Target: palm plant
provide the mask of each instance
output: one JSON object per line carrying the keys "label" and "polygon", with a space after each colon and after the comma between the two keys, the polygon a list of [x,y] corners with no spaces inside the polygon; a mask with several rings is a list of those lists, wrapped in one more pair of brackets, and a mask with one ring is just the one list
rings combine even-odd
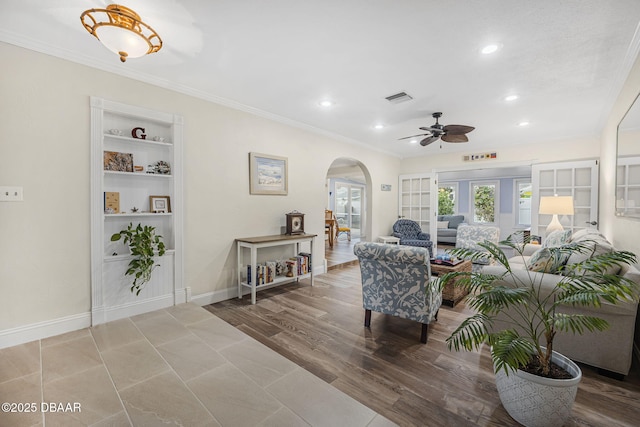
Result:
{"label": "palm plant", "polygon": [[163,256],[165,253],[165,245],[161,236],[155,233],[155,227],[151,226],[143,226],[139,224],[135,227],[130,223],[127,228],[111,236],[111,241],[118,241],[124,237],[123,242],[129,246],[133,258],[129,263],[125,275],[132,275],[134,278],[131,288],[131,293],[135,292],[138,295],[146,283],[151,279],[151,275],[156,266],[160,266],[155,261],[156,251],[158,256]]}
{"label": "palm plant", "polygon": [[[602,331],[608,327],[608,322],[595,316],[579,314],[564,314],[558,310],[563,305],[600,307],[603,301],[615,304],[622,301],[637,301],[637,284],[621,275],[609,273],[615,268],[636,263],[636,257],[632,252],[616,251],[594,255],[594,246],[587,241],[549,248],[553,267],[547,272],[558,274],[562,277],[552,289],[542,289],[541,283],[544,275],[527,270],[527,274],[516,275],[500,245],[508,247],[523,258],[524,243],[517,243],[509,236],[506,240],[496,244],[486,241],[478,245],[487,251],[459,248],[449,251],[455,257],[473,260],[489,257],[498,265],[504,267],[500,274],[477,272],[458,272],[445,274],[441,279],[445,283],[457,277],[456,286],[464,286],[470,293],[468,304],[476,313],[464,320],[446,341],[449,349],[478,350],[483,343],[488,343],[492,349],[492,358],[497,371],[503,369],[507,375],[512,371],[533,364],[537,375],[549,377],[554,337],[559,333],[569,332],[581,334],[587,331]],[[564,265],[569,256],[578,253],[593,255],[581,263]],[[494,322],[500,314],[507,318],[507,328],[495,331]],[[506,286],[507,280],[517,286]]]}

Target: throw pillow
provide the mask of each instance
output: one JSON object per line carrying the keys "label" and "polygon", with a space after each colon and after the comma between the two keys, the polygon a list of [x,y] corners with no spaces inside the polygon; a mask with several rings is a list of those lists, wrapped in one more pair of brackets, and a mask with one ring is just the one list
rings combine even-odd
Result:
{"label": "throw pillow", "polygon": [[567,243],[571,240],[571,230],[557,230],[550,233],[546,238],[542,246],[547,248],[554,247],[558,247],[563,245]]}
{"label": "throw pillow", "polygon": [[437,228],[440,229],[447,229],[449,225],[449,221],[437,221]]}
{"label": "throw pillow", "polygon": [[[578,264],[583,262],[593,256],[599,255],[611,252],[615,250],[609,241],[601,234],[597,230],[586,229],[575,232],[570,242],[583,244],[590,249],[581,253],[577,252],[573,253],[568,259],[567,264]],[[620,270],[619,266],[615,265],[606,270],[606,274],[618,274]]]}
{"label": "throw pillow", "polygon": [[542,247],[531,255],[528,261],[527,266],[530,271],[546,273],[557,273],[566,263],[568,258],[568,254],[564,254],[546,247]]}

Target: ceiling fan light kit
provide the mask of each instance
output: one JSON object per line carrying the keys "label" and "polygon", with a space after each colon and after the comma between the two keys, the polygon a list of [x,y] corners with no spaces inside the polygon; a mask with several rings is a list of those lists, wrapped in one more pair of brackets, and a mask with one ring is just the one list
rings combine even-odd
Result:
{"label": "ceiling fan light kit", "polygon": [[435,112],[431,116],[436,119],[436,123],[430,127],[420,127],[419,129],[428,133],[426,133],[400,138],[400,140],[414,138],[422,136],[427,136],[419,142],[421,146],[426,146],[439,139],[442,141],[452,143],[458,143],[469,142],[466,134],[474,130],[474,127],[463,125],[441,125],[438,119],[442,116],[442,112]]}
{"label": "ceiling fan light kit", "polygon": [[93,9],[87,10],[80,15],[81,22],[85,29],[102,43],[107,48],[120,56],[121,62],[125,62],[127,58],[135,58],[159,51],[162,46],[162,41],[158,34],[147,24],[143,22],[138,14],[131,9],[117,4],[112,4],[103,9]]}

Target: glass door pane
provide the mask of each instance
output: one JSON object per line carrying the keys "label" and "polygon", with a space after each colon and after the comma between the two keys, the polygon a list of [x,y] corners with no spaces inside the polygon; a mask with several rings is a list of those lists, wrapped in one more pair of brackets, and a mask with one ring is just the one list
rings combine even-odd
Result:
{"label": "glass door pane", "polygon": [[356,185],[341,183],[336,183],[335,188],[335,215],[338,222],[339,226],[345,226],[351,228],[351,237],[359,237],[361,232],[362,222],[363,221],[362,214],[364,187]]}

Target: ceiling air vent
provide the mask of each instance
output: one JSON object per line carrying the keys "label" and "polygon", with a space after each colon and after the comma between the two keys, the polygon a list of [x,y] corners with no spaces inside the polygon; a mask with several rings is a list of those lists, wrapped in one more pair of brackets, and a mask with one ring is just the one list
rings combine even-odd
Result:
{"label": "ceiling air vent", "polygon": [[386,97],[387,100],[392,103],[399,103],[408,101],[413,99],[411,96],[404,92],[399,92],[399,93],[392,95]]}

